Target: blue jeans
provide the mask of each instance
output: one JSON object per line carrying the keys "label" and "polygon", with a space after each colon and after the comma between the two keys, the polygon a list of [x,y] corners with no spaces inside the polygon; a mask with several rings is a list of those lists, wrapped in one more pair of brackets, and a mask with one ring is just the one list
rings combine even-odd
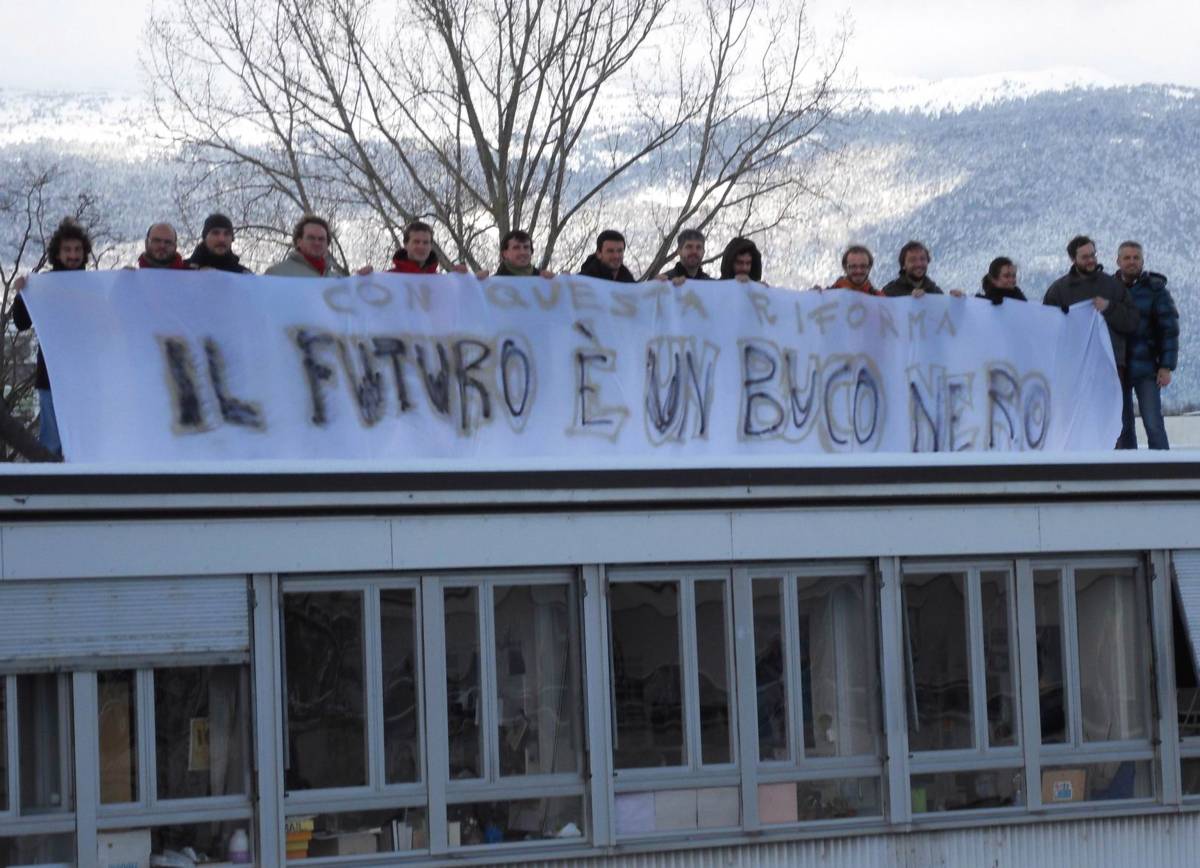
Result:
{"label": "blue jeans", "polygon": [[1160,390],[1155,375],[1132,380],[1124,383],[1123,394],[1122,431],[1117,444],[1117,449],[1138,449],[1133,408],[1133,395],[1136,391],[1138,409],[1142,419],[1150,449],[1168,450],[1169,446],[1162,411]]}
{"label": "blue jeans", "polygon": [[39,403],[39,441],[46,449],[61,456],[62,451],[52,397],[52,392],[48,389],[38,389]]}

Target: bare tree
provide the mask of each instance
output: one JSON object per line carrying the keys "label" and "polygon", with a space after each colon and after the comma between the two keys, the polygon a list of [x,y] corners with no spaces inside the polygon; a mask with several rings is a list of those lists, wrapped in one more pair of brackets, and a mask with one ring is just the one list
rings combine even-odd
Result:
{"label": "bare tree", "polygon": [[360,0],[195,0],[155,10],[148,30],[156,109],[184,155],[209,182],[234,174],[247,210],[242,222],[270,234],[287,225],[283,212],[320,211],[341,220],[381,224],[396,245],[405,222],[424,218],[439,227],[441,259],[462,259],[475,268],[493,259],[497,236],[518,226],[536,234],[543,264],[581,250],[603,213],[627,213],[654,237],[642,270],[654,274],[669,258],[677,229],[692,225],[751,233],[768,228],[815,191],[805,167],[820,144],[819,131],[843,98],[835,86],[844,36],[821,53],[808,29],[804,3],[740,0],[406,0],[391,4]]}

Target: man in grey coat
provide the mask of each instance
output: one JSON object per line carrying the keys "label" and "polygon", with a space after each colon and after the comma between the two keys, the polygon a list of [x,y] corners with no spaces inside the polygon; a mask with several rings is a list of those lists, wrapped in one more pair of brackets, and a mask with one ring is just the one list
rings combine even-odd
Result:
{"label": "man in grey coat", "polygon": [[1126,338],[1136,332],[1139,321],[1139,310],[1123,282],[1104,272],[1097,259],[1095,243],[1086,236],[1080,235],[1070,241],[1066,249],[1073,264],[1068,273],[1052,283],[1045,294],[1043,302],[1066,310],[1075,303],[1090,299],[1107,322],[1116,366],[1124,386],[1126,369]]}
{"label": "man in grey coat", "polygon": [[313,215],[304,215],[295,226],[293,232],[293,247],[284,259],[267,269],[266,275],[294,277],[345,277],[346,273],[328,257],[331,235],[329,223],[323,218]]}

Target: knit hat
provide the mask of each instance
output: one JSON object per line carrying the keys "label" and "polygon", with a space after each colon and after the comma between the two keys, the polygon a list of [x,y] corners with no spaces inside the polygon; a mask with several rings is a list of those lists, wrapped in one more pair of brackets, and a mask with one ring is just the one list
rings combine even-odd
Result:
{"label": "knit hat", "polygon": [[206,218],[203,225],[202,238],[205,238],[212,229],[225,229],[232,232],[234,227],[230,218],[220,213],[213,213]]}

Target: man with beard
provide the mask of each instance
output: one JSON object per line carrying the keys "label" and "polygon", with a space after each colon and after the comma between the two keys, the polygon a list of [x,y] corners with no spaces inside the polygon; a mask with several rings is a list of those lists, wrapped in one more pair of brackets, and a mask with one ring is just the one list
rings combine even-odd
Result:
{"label": "man with beard", "polygon": [[215,213],[209,215],[205,220],[202,232],[202,239],[187,262],[194,269],[211,269],[234,273],[250,273],[249,269],[240,264],[239,257],[232,252],[234,233],[232,221],[225,214]]}
{"label": "man with beard", "polygon": [[139,257],[137,265],[139,269],[156,269],[189,270],[190,266],[183,259],[177,250],[177,232],[171,224],[163,222],[151,225],[146,234],[144,251]]}
{"label": "man with beard", "polygon": [[701,268],[704,257],[706,240],[704,234],[696,229],[685,229],[677,236],[677,262],[673,268],[658,276],[658,280],[669,280],[678,287],[686,280],[712,280],[711,276]]}
{"label": "man with beard", "polygon": [[[927,271],[932,258],[929,250],[923,243],[914,240],[908,242],[901,248],[898,259],[900,269],[899,276],[884,287],[882,291],[883,295],[890,297],[910,296],[914,298],[919,298],[926,294],[944,294],[940,287],[928,276]],[[963,297],[962,290],[950,290],[950,296]]]}
{"label": "man with beard", "polygon": [[618,231],[610,229],[602,231],[597,237],[595,253],[588,256],[580,270],[579,275],[605,280],[632,284],[636,280],[623,262],[626,245],[625,237]]}
{"label": "man with beard", "polygon": [[[83,271],[92,252],[92,243],[86,231],[74,220],[68,217],[62,221],[47,245],[46,254],[51,271]],[[49,452],[61,455],[62,449],[54,409],[50,381],[40,346],[38,352],[35,384],[39,398],[39,441]],[[15,280],[12,287],[18,294],[12,308],[13,321],[18,331],[25,331],[32,327],[32,320],[20,292],[26,287],[26,279],[22,276]]]}

